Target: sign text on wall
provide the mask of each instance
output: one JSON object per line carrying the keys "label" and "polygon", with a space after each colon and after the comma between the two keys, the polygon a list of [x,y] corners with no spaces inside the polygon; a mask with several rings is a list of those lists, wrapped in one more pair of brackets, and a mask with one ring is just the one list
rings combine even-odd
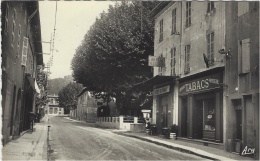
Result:
{"label": "sign text on wall", "polygon": [[156,95],[158,95],[166,93],[170,91],[170,85],[166,86],[159,88],[153,90],[153,94]]}

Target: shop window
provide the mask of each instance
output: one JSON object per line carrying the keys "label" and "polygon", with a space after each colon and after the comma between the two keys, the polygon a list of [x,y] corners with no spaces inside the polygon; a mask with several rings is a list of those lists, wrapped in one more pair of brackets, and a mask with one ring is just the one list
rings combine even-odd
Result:
{"label": "shop window", "polygon": [[250,39],[245,39],[241,41],[240,40],[238,52],[238,57],[239,61],[238,66],[239,73],[246,73],[250,72]]}
{"label": "shop window", "polygon": [[249,10],[249,2],[237,2],[238,4],[238,16],[240,16],[248,12]]}
{"label": "shop window", "polygon": [[210,32],[212,33],[208,33],[207,36],[207,57],[209,61],[208,63],[209,65],[213,65],[214,63],[214,32]]}
{"label": "shop window", "polygon": [[163,20],[164,19],[160,20],[160,29],[159,42],[163,41]]}
{"label": "shop window", "polygon": [[186,45],[185,48],[185,66],[184,69],[185,67],[184,72],[186,74],[190,72],[190,45]]}
{"label": "shop window", "polygon": [[175,8],[172,12],[172,29],[171,34],[177,33],[176,32],[176,10]]}
{"label": "shop window", "polygon": [[203,104],[204,102],[204,130],[215,131],[215,106],[214,102],[216,102],[212,99],[207,99],[209,100],[204,100]]}
{"label": "shop window", "polygon": [[191,1],[187,1],[189,2],[186,2],[186,27],[187,27],[191,26]]}
{"label": "shop window", "polygon": [[175,58],[176,54],[176,48],[172,48],[171,51],[171,75],[175,75],[175,70],[176,56]]}

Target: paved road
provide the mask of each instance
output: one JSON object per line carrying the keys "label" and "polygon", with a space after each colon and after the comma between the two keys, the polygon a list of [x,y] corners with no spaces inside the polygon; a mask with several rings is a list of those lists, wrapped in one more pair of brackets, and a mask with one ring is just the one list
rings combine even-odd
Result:
{"label": "paved road", "polygon": [[62,117],[51,117],[50,120],[51,127],[50,136],[50,142],[51,146],[54,151],[51,155],[51,160],[205,160],[205,159],[192,155],[185,153],[183,153],[150,143],[146,142],[133,138],[123,136],[112,133],[110,130],[107,130],[91,127],[83,123],[76,122],[66,119]]}

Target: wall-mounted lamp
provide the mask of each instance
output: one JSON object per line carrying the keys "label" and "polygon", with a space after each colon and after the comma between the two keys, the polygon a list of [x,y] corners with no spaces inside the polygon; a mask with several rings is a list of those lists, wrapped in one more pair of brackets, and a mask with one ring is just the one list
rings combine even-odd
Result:
{"label": "wall-mounted lamp", "polygon": [[232,54],[231,56],[231,49],[226,50],[224,49],[220,49],[218,52],[221,54],[225,54],[227,58],[231,58]]}

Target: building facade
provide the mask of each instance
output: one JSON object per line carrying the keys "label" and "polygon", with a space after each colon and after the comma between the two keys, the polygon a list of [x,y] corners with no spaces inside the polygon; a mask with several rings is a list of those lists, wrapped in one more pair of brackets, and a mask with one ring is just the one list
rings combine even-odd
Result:
{"label": "building facade", "polygon": [[87,88],[84,88],[77,96],[77,108],[75,109],[71,109],[70,112],[70,116],[71,118],[87,122],[96,122],[96,118],[100,116],[115,116],[116,109],[115,102],[112,101],[108,103],[106,103],[101,99],[96,99],[92,96],[90,91],[87,90]]}
{"label": "building facade", "polygon": [[40,19],[39,17],[38,2],[18,2],[4,1],[1,6],[2,12],[2,87],[2,99],[3,127],[2,132],[3,138],[2,142],[5,144],[12,139],[12,137],[20,134],[21,132],[30,128],[29,123],[29,112],[35,112],[35,85],[36,69],[37,65],[42,65],[43,63],[42,55],[37,53],[42,53],[41,36]]}
{"label": "building facade", "polygon": [[[225,132],[226,134],[226,142],[232,140],[232,142],[238,143],[234,151],[243,151],[246,147],[255,149],[256,152],[259,152],[259,2],[231,2],[226,4],[226,48],[231,50],[232,58],[226,63],[226,69],[227,73],[226,78],[228,86],[227,97],[226,124]],[[259,153],[254,153],[252,157],[259,159]]]}
{"label": "building facade", "polygon": [[[258,139],[259,135],[259,60],[259,2],[226,2],[206,1],[204,2],[178,1],[176,2],[161,2],[151,13],[155,20],[154,43],[154,55],[158,60],[162,59],[164,63],[154,66],[154,77],[144,83],[153,85],[153,99],[152,122],[156,124],[160,128],[169,127],[174,124],[178,125],[178,138],[188,141],[195,141],[210,146],[228,150],[235,151],[234,147],[238,147],[240,153],[246,146],[254,148],[259,151]],[[260,154],[255,154],[256,159]],[[235,138],[240,144],[236,144]]]}
{"label": "building facade", "polygon": [[59,106],[58,97],[58,95],[52,94],[53,95],[49,95],[47,96],[49,101],[45,108],[46,114],[51,115],[64,115],[64,108]]}

